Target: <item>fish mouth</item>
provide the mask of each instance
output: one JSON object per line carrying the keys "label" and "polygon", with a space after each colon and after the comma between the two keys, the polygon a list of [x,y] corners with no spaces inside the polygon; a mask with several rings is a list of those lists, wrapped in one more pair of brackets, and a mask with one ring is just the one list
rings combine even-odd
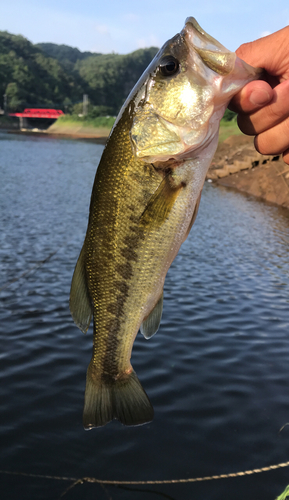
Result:
{"label": "fish mouth", "polygon": [[261,79],[264,73],[263,68],[254,68],[241,59],[239,59],[235,53],[230,51],[217,40],[203,30],[194,17],[188,17],[185,22],[185,25],[181,33],[184,37],[188,45],[199,55],[206,66],[221,76],[226,76],[234,72],[235,77],[238,77],[239,71],[241,72],[245,69],[248,74],[252,75],[252,79]]}
{"label": "fish mouth", "polygon": [[200,57],[205,65],[210,69],[214,71],[221,76],[225,76],[229,74],[234,70],[236,58],[237,57],[235,53],[228,50],[218,41],[203,30],[194,17],[188,17],[185,22],[185,26],[181,33],[185,38],[188,44]]}
{"label": "fish mouth", "polygon": [[193,30],[195,38],[194,41],[194,46],[201,48],[205,48],[208,50],[212,50],[222,52],[230,52],[217,40],[203,30],[197,21],[194,17],[188,17],[185,21],[185,26],[182,32],[186,32]]}

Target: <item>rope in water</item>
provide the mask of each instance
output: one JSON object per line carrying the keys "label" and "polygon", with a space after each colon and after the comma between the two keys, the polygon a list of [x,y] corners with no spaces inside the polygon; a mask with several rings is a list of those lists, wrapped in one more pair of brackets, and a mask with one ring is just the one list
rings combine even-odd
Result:
{"label": "rope in water", "polygon": [[0,474],[15,475],[44,479],[68,481],[72,481],[74,485],[86,482],[95,483],[106,485],[150,485],[171,484],[188,483],[231,478],[241,477],[249,475],[271,471],[289,466],[289,461],[264,467],[232,473],[208,476],[199,477],[183,479],[161,480],[132,481],[124,480],[106,480],[90,477],[76,478],[72,477],[58,476],[44,475],[12,471],[0,470]]}

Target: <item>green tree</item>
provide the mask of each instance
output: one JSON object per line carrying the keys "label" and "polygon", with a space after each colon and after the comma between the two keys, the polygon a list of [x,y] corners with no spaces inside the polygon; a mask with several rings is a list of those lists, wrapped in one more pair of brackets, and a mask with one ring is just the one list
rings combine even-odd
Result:
{"label": "green tree", "polygon": [[7,102],[8,108],[10,112],[16,112],[23,108],[23,104],[25,103],[24,99],[21,96],[21,92],[17,84],[17,83],[14,82],[7,85],[5,93],[7,97]]}

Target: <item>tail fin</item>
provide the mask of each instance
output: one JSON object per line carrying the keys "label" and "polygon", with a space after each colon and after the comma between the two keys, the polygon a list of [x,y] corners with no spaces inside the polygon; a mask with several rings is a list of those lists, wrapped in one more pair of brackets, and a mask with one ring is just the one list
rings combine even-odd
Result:
{"label": "tail fin", "polygon": [[117,419],[125,425],[139,425],[152,421],[154,412],[152,406],[134,371],[120,379],[116,380],[108,379],[106,380],[100,377],[94,376],[94,367],[91,361],[87,373],[83,419],[84,428],[88,430],[94,427],[98,427],[103,426],[113,419]]}

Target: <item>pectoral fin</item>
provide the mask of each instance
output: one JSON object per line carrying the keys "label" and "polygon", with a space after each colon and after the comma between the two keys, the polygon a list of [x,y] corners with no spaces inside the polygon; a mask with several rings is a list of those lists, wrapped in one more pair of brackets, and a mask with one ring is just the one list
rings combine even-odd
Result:
{"label": "pectoral fin", "polygon": [[92,315],[92,306],[90,297],[88,291],[86,280],[85,270],[84,253],[84,247],[83,247],[79,256],[74,272],[72,280],[70,295],[70,302],[69,302],[71,314],[75,323],[80,329],[84,334],[88,329]]}
{"label": "pectoral fin", "polygon": [[140,328],[141,333],[143,334],[146,339],[148,339],[152,337],[157,331],[159,327],[162,315],[163,305],[163,291],[161,295],[161,296],[157,303],[149,315],[143,322]]}
{"label": "pectoral fin", "polygon": [[160,227],[165,221],[168,217],[175,202],[178,196],[183,188],[183,185],[176,186],[170,181],[169,176],[166,176],[161,182],[159,186],[155,192],[150,199],[141,217],[140,222],[144,225],[150,228]]}

